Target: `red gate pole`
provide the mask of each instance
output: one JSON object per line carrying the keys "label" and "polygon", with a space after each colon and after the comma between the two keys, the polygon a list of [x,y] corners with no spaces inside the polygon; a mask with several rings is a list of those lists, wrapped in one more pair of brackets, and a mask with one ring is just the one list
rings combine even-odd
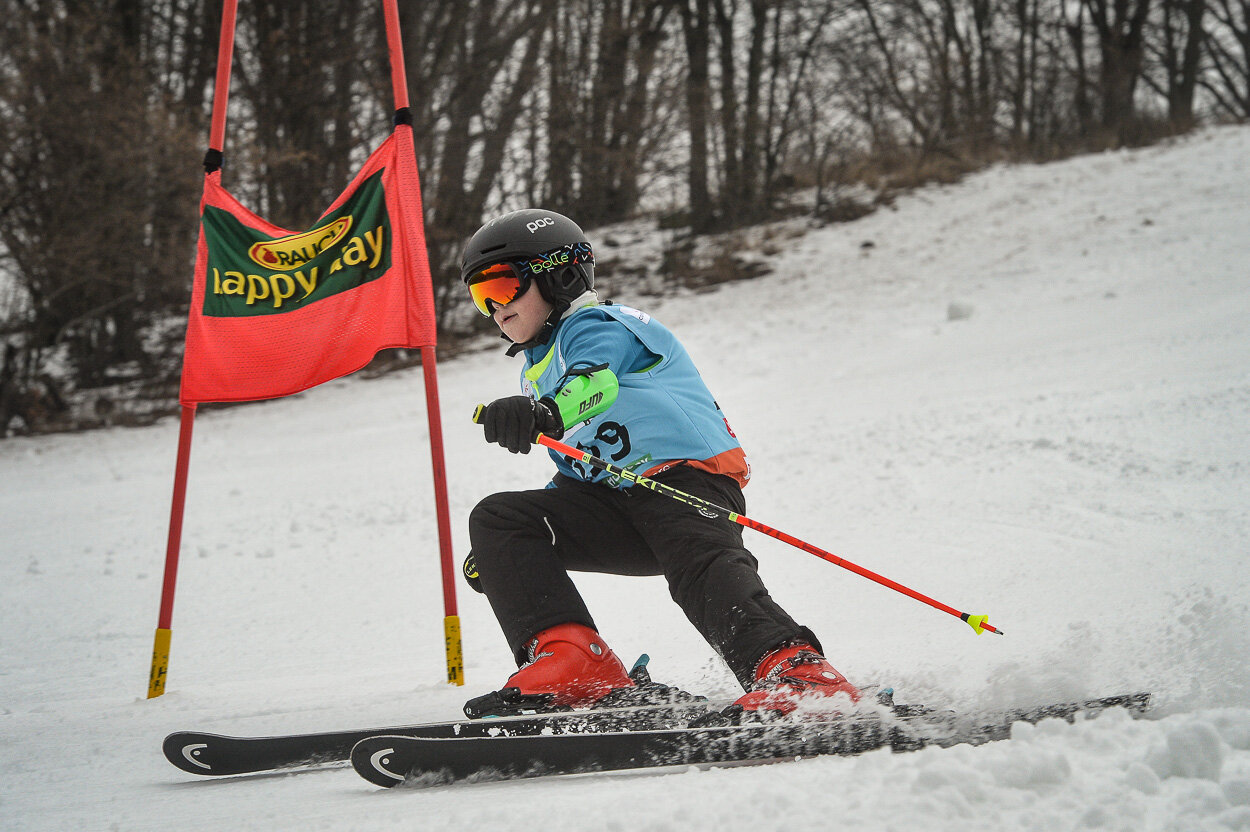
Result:
{"label": "red gate pole", "polygon": [[210,134],[210,148],[220,151],[224,149],[224,136],[231,74],[237,4],[237,0],[224,0],[223,13],[219,44],[219,51],[215,85],[213,110]]}
{"label": "red gate pole", "polygon": [[426,394],[434,484],[445,614],[444,621],[445,650],[449,684],[464,685],[463,658],[455,588],[456,573],[451,542],[451,529],[437,380],[435,346],[421,347],[421,356]]}
{"label": "red gate pole", "polygon": [[[148,699],[164,694],[170,653],[172,613],[176,585],[192,434],[196,405],[183,403],[181,411],[180,430],[161,601],[149,678]],[[210,137],[210,156],[215,151],[219,158],[224,145],[224,136],[235,31],[237,0],[224,0]]]}
{"label": "red gate pole", "polygon": [[[463,655],[455,588],[456,572],[451,541],[451,528],[436,368],[436,346],[431,344],[421,347],[421,361],[423,369],[434,483],[434,491],[444,606],[444,635],[448,683],[456,685],[464,685]],[[409,105],[401,32],[396,0],[384,0],[383,4],[396,114],[397,129],[403,124],[411,125],[411,116],[406,112]],[[415,221],[422,221],[419,212]]]}
{"label": "red gate pole", "polygon": [[396,110],[408,107],[409,103],[401,33],[396,0],[383,0],[389,59],[392,77],[394,102]]}
{"label": "red gate pole", "polygon": [[178,447],[166,555],[162,595],[153,651],[149,682],[148,699],[164,694],[170,650],[172,614],[179,558],[192,434],[196,408],[194,404],[182,406]]}

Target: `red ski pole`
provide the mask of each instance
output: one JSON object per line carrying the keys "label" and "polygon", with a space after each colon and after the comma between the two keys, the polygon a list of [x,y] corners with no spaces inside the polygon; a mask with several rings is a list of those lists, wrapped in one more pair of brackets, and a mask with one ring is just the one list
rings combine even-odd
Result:
{"label": "red ski pole", "polygon": [[[694,507],[706,516],[725,519],[775,538],[960,619],[970,625],[976,634],[986,631],[1002,635],[1003,631],[988,623],[986,615],[970,615],[856,564],[786,533],[703,499],[657,481],[621,468],[540,433],[535,441],[573,460],[579,461],[596,469],[665,495]],[[474,414],[474,421],[478,422],[484,406],[479,404]]]}

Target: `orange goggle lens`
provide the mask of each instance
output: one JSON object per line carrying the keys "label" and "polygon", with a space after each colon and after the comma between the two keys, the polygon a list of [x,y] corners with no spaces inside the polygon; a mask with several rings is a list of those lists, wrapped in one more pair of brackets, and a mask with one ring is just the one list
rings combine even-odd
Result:
{"label": "orange goggle lens", "polygon": [[468,288],[474,304],[481,314],[488,316],[493,314],[486,301],[490,301],[501,306],[510,303],[523,292],[526,282],[512,265],[505,263],[489,266],[468,279]]}

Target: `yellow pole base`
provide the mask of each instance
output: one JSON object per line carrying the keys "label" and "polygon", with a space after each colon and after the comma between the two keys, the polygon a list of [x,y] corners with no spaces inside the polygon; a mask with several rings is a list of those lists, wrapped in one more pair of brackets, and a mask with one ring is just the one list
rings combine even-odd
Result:
{"label": "yellow pole base", "polygon": [[165,691],[165,684],[169,659],[171,636],[171,629],[158,628],[155,633],[154,645],[150,675],[148,694],[149,699],[163,695]]}
{"label": "yellow pole base", "polygon": [[449,684],[460,686],[464,685],[464,673],[459,616],[446,616],[444,620],[445,646]]}

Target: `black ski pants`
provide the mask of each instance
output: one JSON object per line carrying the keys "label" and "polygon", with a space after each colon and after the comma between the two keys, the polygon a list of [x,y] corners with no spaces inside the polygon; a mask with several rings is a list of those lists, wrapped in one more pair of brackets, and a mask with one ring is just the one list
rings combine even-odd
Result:
{"label": "black ski pants", "polygon": [[[525,644],[539,631],[569,621],[595,628],[595,624],[568,570],[638,576],[665,575],[672,597],[700,633],[723,658],[745,688],[750,685],[759,660],[770,650],[792,640],[804,640],[821,649],[813,633],[797,624],[770,596],[758,575],[756,558],[743,547],[741,526],[723,519],[709,519],[682,502],[639,486],[621,490],[557,475],[555,488],[498,493],[481,500],[469,518],[471,547],[480,582],[519,665],[525,660]],[[737,483],[730,478],[679,465],[653,478],[738,513],[745,513],[745,499]]]}

